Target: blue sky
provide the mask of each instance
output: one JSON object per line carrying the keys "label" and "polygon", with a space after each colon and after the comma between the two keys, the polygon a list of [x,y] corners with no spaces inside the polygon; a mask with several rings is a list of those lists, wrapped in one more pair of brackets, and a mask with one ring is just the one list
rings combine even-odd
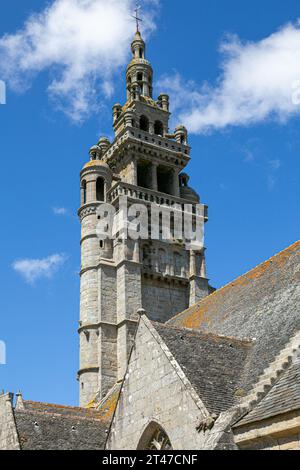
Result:
{"label": "blue sky", "polygon": [[[98,31],[97,21],[88,25],[78,36],[58,27],[66,35],[60,44],[46,21],[36,18],[31,22],[42,25],[38,48],[34,43],[35,38],[24,30],[24,23],[32,13],[42,12],[46,6],[53,7],[53,1],[33,0],[1,1],[0,34],[0,78],[7,83],[7,105],[0,105],[0,150],[2,166],[1,199],[2,203],[1,259],[0,338],[7,345],[7,366],[0,365],[0,388],[16,392],[20,388],[27,399],[76,405],[78,396],[76,373],[78,366],[77,330],[79,313],[80,228],[76,213],[79,202],[79,171],[88,158],[88,149],[103,135],[112,136],[111,106],[125,97],[124,70],[130,54],[130,38],[135,28],[126,15],[131,0],[114,2],[119,27]],[[287,101],[293,83],[300,79],[299,60],[294,60],[293,48],[300,50],[297,21],[300,16],[299,2],[295,0],[269,0],[246,2],[234,0],[190,0],[184,4],[178,0],[147,1],[144,10],[144,26],[147,37],[147,54],[154,68],[158,94],[166,88],[173,98],[174,122],[184,119],[194,132],[190,135],[193,159],[189,167],[192,183],[209,207],[210,218],[206,234],[208,274],[213,285],[220,287],[299,239],[299,169],[300,140],[298,106]],[[76,29],[78,18],[71,5],[81,0],[57,0],[69,13],[64,20]],[[97,44],[92,52],[89,43],[80,49],[88,30]],[[98,0],[100,24],[103,6],[111,2]],[[109,20],[114,11],[103,11]],[[292,23],[289,30],[282,29],[288,22]],[[292,51],[290,58],[285,52],[290,46]],[[89,17],[78,17],[88,23]],[[52,46],[59,48],[54,54]]]}

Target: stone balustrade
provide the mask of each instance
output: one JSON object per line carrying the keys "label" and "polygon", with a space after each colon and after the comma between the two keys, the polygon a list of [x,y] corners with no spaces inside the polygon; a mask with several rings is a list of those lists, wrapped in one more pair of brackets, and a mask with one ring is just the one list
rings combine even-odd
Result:
{"label": "stone balustrade", "polygon": [[[185,211],[189,212],[188,208],[192,209],[196,205],[187,200],[170,195],[166,194],[164,195],[160,192],[154,191],[150,189],[144,188],[139,188],[133,185],[123,182],[117,182],[110,190],[108,193],[108,201],[112,203],[120,196],[126,196],[130,199],[141,201],[148,203],[153,203],[157,204],[161,206],[165,206],[176,209],[176,207],[183,209],[186,204]],[[204,219],[206,220],[208,217],[208,210],[207,206],[204,206]]]}
{"label": "stone balustrade", "polygon": [[107,162],[110,158],[120,146],[123,142],[129,139],[136,139],[138,143],[145,142],[155,146],[159,149],[170,150],[168,151],[174,152],[174,151],[184,155],[188,157],[190,152],[190,147],[184,144],[180,144],[174,140],[174,141],[167,138],[146,132],[134,127],[128,127],[123,131],[123,135],[119,135],[117,142],[113,143],[106,153],[104,158]]}

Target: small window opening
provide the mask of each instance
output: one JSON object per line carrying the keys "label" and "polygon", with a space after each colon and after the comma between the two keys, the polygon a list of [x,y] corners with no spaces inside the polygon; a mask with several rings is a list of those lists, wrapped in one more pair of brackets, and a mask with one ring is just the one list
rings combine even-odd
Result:
{"label": "small window opening", "polygon": [[96,184],[96,195],[97,201],[104,201],[104,182],[103,178],[98,178]]}
{"label": "small window opening", "polygon": [[85,179],[82,183],[82,203],[85,204],[86,204],[87,200],[87,185]]}

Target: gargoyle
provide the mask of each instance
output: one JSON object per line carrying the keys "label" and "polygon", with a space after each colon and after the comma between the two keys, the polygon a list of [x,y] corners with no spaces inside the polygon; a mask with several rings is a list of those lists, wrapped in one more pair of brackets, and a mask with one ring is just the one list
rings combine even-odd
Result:
{"label": "gargoyle", "polygon": [[205,432],[204,433],[208,430],[210,430],[213,428],[216,421],[218,417],[216,414],[211,414],[213,415],[210,415],[202,421],[201,421],[199,425],[196,429],[199,433],[201,432]]}

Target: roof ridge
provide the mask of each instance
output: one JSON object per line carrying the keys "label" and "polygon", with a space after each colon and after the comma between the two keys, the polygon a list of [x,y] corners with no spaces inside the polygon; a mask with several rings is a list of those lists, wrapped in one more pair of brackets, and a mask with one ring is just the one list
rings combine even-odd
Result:
{"label": "roof ridge", "polygon": [[166,324],[170,324],[173,321],[182,316],[187,312],[196,307],[201,305],[203,303],[208,299],[218,295],[223,291],[228,288],[233,286],[236,282],[242,279],[247,277],[251,273],[277,258],[284,253],[285,253],[296,247],[298,244],[300,249],[300,239],[286,248],[282,250],[266,260],[260,263],[245,273],[239,276],[225,285],[221,287],[199,301],[197,303],[176,315],[166,322]]}
{"label": "roof ridge", "polygon": [[[286,368],[281,370],[281,373],[277,376],[271,386],[261,398],[252,406],[250,408],[247,414],[242,417],[235,423],[234,427],[237,428],[246,424],[257,421],[253,419],[253,415],[255,417],[257,410],[259,410],[270,397],[268,397],[274,393],[275,389],[278,389],[278,386],[282,384],[284,380],[290,373],[292,369],[300,365],[299,363],[293,362]],[[281,413],[279,412],[273,415],[274,416],[278,415]],[[300,374],[300,371],[297,371],[296,374]]]}
{"label": "roof ridge", "polygon": [[67,405],[62,405],[53,403],[49,403],[37,401],[28,400],[24,400],[25,409],[26,411],[26,404],[39,405],[41,405],[47,407],[55,407],[61,409],[67,409],[77,411],[87,412],[87,413],[95,411],[92,409],[88,409],[83,407],[79,407]]}
{"label": "roof ridge", "polygon": [[185,327],[181,327],[174,325],[166,323],[163,324],[158,322],[153,321],[151,322],[154,326],[157,325],[167,329],[172,329],[178,331],[183,331],[187,333],[191,334],[195,336],[209,337],[217,339],[226,340],[240,344],[249,345],[253,344],[253,340],[252,340],[248,338],[240,339],[233,337],[222,335],[215,334],[210,332],[200,331],[196,329],[193,329]]}
{"label": "roof ridge", "polygon": [[61,417],[72,420],[76,419],[84,421],[86,420],[93,421],[103,421],[102,416],[101,418],[100,413],[94,413],[98,415],[96,416],[84,416],[67,414],[63,414],[56,412],[48,412],[39,410],[27,409],[17,409],[19,410],[14,410],[15,413],[19,413],[30,415],[50,416]]}

